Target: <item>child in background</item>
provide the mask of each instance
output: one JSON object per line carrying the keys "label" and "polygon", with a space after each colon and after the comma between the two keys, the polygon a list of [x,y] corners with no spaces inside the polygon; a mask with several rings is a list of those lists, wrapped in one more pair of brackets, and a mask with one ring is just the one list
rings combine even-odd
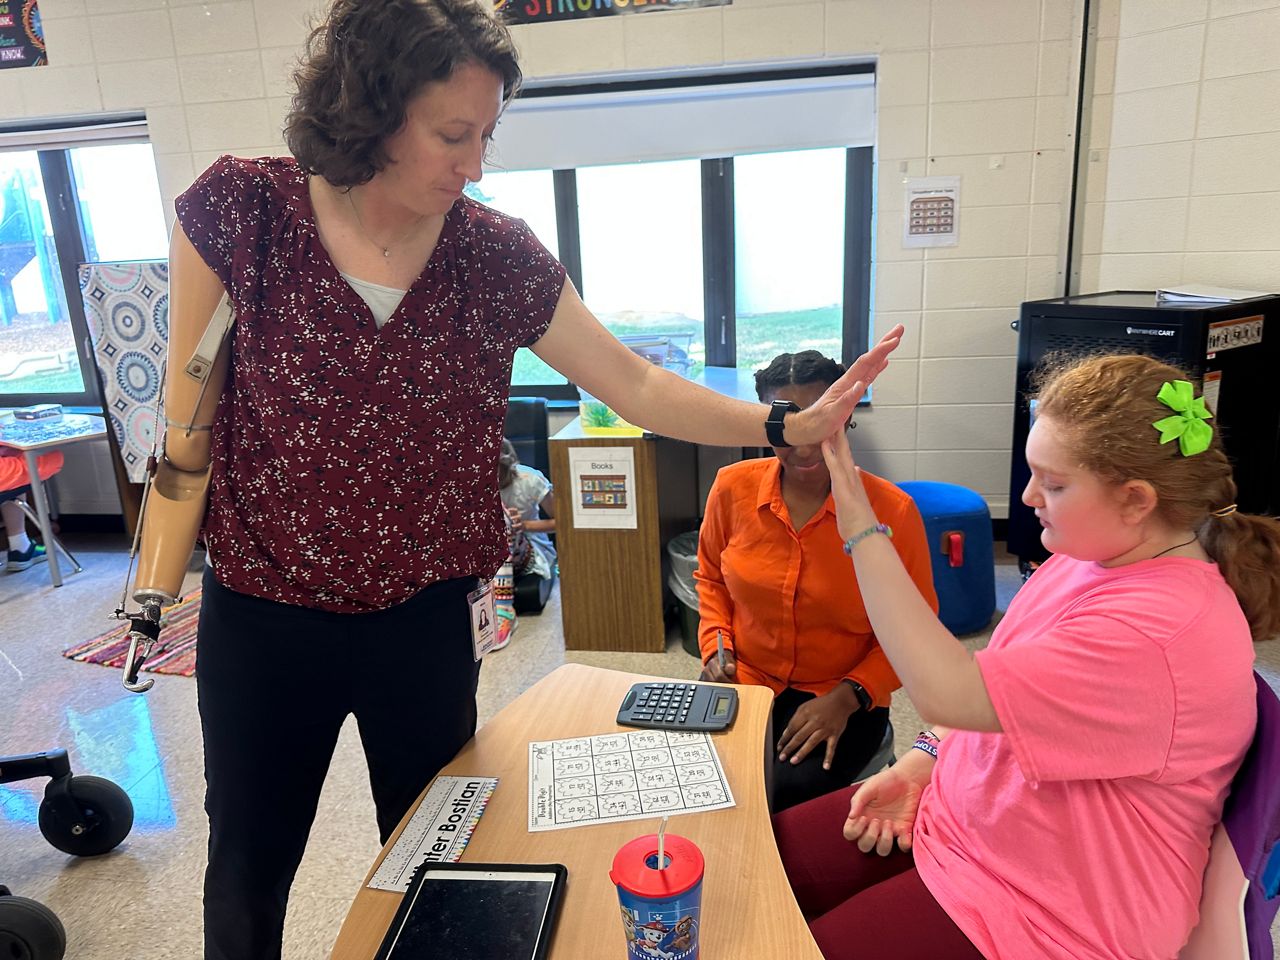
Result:
{"label": "child in background", "polygon": [[45,546],[30,540],[26,532],[26,516],[15,501],[7,500],[0,504],[0,514],[8,541],[7,564],[1,568],[11,572],[25,570],[34,564],[46,561],[47,555]]}
{"label": "child in background", "polygon": [[[516,577],[535,575],[549,583],[555,576],[556,552],[548,535],[555,530],[554,505],[551,483],[540,471],[520,463],[514,446],[504,437],[499,463],[499,479],[500,495],[517,536],[524,535],[530,548],[518,556],[512,551]],[[542,519],[540,509],[549,519]]]}
{"label": "child in background", "polygon": [[1049,374],[1040,391],[1036,419],[1025,445],[1031,477],[1021,499],[1035,510],[1050,557],[1018,592],[986,649],[972,655],[940,624],[903,568],[841,435],[823,443],[840,527],[878,640],[916,707],[934,726],[889,770],[774,817],[779,849],[798,900],[826,959],[893,957],[897,960],[1022,960],[1173,960],[1197,921],[1210,837],[1257,725],[1252,641],[1280,633],[1280,523],[1236,510],[1236,484],[1204,402],[1183,372],[1147,357],[1093,357]]}
{"label": "child in background", "polygon": [[[0,515],[7,538],[7,563],[0,564],[0,570],[11,572],[22,571],[47,560],[46,546],[30,540],[26,532],[26,517],[17,503],[10,499],[0,503]],[[0,491],[9,491],[29,485],[31,479],[28,473],[25,457],[17,451],[9,448],[0,448]],[[37,467],[41,480],[47,480],[60,471],[63,464],[63,454],[56,450],[37,454]]]}

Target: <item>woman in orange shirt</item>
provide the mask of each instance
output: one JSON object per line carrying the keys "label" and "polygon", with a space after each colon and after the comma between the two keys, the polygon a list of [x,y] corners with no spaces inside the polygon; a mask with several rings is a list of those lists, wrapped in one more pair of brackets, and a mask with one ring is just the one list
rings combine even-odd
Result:
{"label": "woman in orange shirt", "polygon": [[[701,619],[699,638],[705,680],[768,685],[776,696],[771,720],[776,739],[772,807],[777,811],[848,785],[876,752],[888,726],[890,696],[901,684],[875,638],[837,526],[829,473],[819,444],[773,448],[777,458],[749,460],[722,468],[710,492],[699,541],[697,578]],[[861,471],[877,515],[892,528],[894,545],[925,600],[937,611],[923,521],[911,497],[890,482]],[[845,371],[843,366],[813,350],[780,355],[755,376],[759,400],[809,406]],[[718,638],[724,642],[724,666],[720,664]]]}

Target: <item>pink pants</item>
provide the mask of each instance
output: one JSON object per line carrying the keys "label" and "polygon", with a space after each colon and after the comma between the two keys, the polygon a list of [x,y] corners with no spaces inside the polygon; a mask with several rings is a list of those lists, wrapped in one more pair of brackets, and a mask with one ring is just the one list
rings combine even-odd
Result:
{"label": "pink pants", "polygon": [[983,960],[980,953],[947,915],[926,888],[914,866],[912,856],[895,849],[889,857],[863,853],[841,836],[854,788],[850,786],[783,811],[772,818],[780,856],[799,904],[825,960]]}

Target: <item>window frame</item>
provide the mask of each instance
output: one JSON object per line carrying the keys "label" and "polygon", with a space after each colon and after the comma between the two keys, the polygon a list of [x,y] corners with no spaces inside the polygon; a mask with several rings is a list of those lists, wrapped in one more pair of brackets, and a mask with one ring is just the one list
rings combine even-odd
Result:
{"label": "window frame", "polygon": [[85,390],[76,392],[0,393],[0,403],[6,406],[23,406],[41,403],[59,403],[66,407],[102,408],[102,390],[79,286],[79,265],[85,261],[85,244],[79,203],[75,188],[69,148],[36,149],[58,261],[63,300],[66,307]]}
{"label": "window frame", "polygon": [[70,150],[82,147],[145,143],[153,147],[144,112],[130,111],[97,114],[0,121],[0,150],[34,152],[38,158],[62,285],[61,294],[66,307],[85,387],[83,391],[24,393],[0,393],[0,405],[21,406],[39,403],[59,403],[68,407],[103,408],[103,392],[79,285],[79,265],[88,261],[80,201],[76,186]]}
{"label": "window frame", "polygon": [[[552,170],[559,259],[568,277],[580,294],[583,290],[576,176],[576,170]],[[568,383],[529,384],[510,384],[509,397],[542,397],[552,400],[579,400],[576,385]]]}
{"label": "window frame", "polygon": [[[733,367],[737,365],[736,337],[734,184],[732,156],[701,160],[702,233],[704,301],[703,339],[707,366]],[[847,365],[870,346],[874,208],[874,147],[846,147],[846,170],[841,361]],[[581,296],[587,297],[582,269],[576,169],[552,170],[560,261]],[[550,399],[578,399],[575,384],[511,384],[510,396],[541,396]]]}

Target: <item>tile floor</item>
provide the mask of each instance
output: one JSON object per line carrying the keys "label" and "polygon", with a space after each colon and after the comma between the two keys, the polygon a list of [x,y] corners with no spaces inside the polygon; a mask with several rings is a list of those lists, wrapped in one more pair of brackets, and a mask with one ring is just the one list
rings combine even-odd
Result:
{"label": "tile floor", "polygon": [[[152,691],[140,697],[122,690],[119,671],[68,661],[60,656],[61,649],[106,630],[124,585],[127,543],[122,536],[82,535],[68,538],[85,569],[54,590],[43,567],[0,578],[0,756],[66,746],[76,772],[105,776],[124,786],[135,804],[136,824],[129,838],[111,855],[89,860],[69,858],[44,842],[34,822],[43,783],[32,781],[0,786],[0,882],[55,909],[66,926],[71,960],[191,960],[201,955],[200,891],[207,832],[203,810],[202,754],[193,679],[159,676]],[[352,724],[347,724],[327,781],[311,841],[293,890],[286,928],[286,960],[320,960],[327,957],[349,904],[379,848],[363,762]],[[672,634],[664,654],[565,653],[557,592],[541,617],[524,617],[510,647],[491,656],[480,676],[481,723],[534,682],[566,661],[685,679],[697,677],[698,665]],[[904,696],[897,696],[893,712],[901,751],[918,729],[918,719]],[[1280,642],[1259,646],[1259,664],[1274,684],[1280,682]],[[1003,610],[1019,584],[1015,566],[998,566],[998,607]],[[270,738],[263,741],[263,790],[270,785]],[[975,646],[985,643],[986,634],[968,639]]]}

